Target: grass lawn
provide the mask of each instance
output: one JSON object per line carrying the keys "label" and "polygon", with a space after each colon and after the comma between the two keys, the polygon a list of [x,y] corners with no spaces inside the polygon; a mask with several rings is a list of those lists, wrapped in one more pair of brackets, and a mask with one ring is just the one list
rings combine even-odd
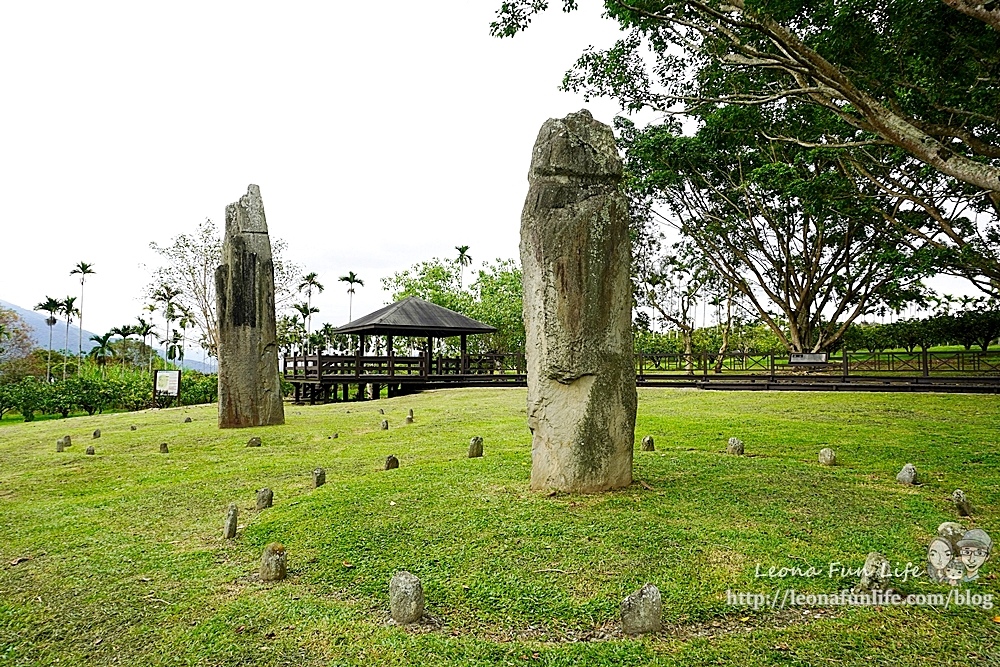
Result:
{"label": "grass lawn", "polygon": [[[958,518],[947,496],[957,487],[966,491],[976,512],[966,527],[981,527],[1000,539],[1000,397],[978,395],[724,392],[641,389],[636,439],[653,434],[657,452],[635,452],[635,484],[624,491],[588,496],[529,493],[530,446],[523,389],[440,390],[378,402],[287,407],[286,426],[219,432],[212,406],[34,422],[0,428],[0,665],[648,665],[1000,665],[1000,608],[846,608],[755,610],[728,605],[725,591],[834,593],[855,583],[857,576],[826,576],[830,561],[859,569],[868,551],[882,551],[894,565],[924,565],[927,545],[939,523]],[[625,638],[616,625],[620,600],[645,582],[657,584],[663,595],[664,630],[657,635]],[[400,568],[422,577],[427,600],[428,622],[406,630],[388,624],[387,580]],[[288,580],[264,584],[255,577],[261,551],[274,540],[288,548]],[[1000,555],[995,555],[968,590],[1000,597]],[[760,566],[823,569],[823,576],[754,577]],[[227,504],[239,506],[241,527],[235,541],[221,539]],[[903,488],[893,477],[904,463],[914,462],[924,484]],[[923,576],[897,585],[903,593],[945,592]],[[274,508],[254,511],[255,490],[268,485],[275,492]],[[836,450],[840,464],[830,469],[817,464],[817,451],[826,445]],[[470,436],[484,436],[486,457],[465,459]],[[728,456],[723,451],[730,435],[745,440],[747,457]],[[311,489],[311,470],[325,467],[327,485]],[[57,455],[54,441],[68,433],[72,448]],[[399,457],[399,470],[381,470],[388,454]],[[252,434],[263,438],[263,448],[245,448]],[[410,407],[417,421],[403,425]]]}

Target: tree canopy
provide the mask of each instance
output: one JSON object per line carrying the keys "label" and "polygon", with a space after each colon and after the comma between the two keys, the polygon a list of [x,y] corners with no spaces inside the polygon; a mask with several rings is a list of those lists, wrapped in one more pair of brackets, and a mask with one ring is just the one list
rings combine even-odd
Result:
{"label": "tree canopy", "polygon": [[[876,3],[849,0],[605,0],[606,14],[627,32],[611,48],[586,50],[562,82],[566,89],[616,99],[626,108],[702,117],[727,106],[754,107],[760,117],[759,132],[766,137],[801,147],[844,148],[844,162],[886,195],[888,205],[879,212],[888,222],[906,227],[908,217],[924,216],[938,225],[923,238],[953,252],[947,267],[992,291],[1000,290],[997,220],[1000,216],[1000,6],[968,0],[892,0]],[[548,8],[547,0],[512,0],[502,3],[491,31],[497,36],[511,36],[526,28],[535,14]],[[564,12],[576,9],[576,0],[562,0]]]}

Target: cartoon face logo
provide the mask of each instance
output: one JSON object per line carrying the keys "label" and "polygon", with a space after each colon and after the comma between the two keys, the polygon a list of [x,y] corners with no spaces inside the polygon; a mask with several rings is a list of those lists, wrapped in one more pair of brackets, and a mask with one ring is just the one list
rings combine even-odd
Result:
{"label": "cartoon face logo", "polygon": [[927,556],[929,564],[936,570],[941,571],[952,561],[954,554],[950,543],[944,538],[939,537],[932,540],[929,546]]}
{"label": "cartoon face logo", "polygon": [[971,581],[978,578],[979,570],[989,557],[992,546],[992,541],[988,534],[982,529],[973,529],[965,533],[957,543],[959,550],[959,557],[965,570],[963,581]]}
{"label": "cartoon face logo", "polygon": [[961,561],[957,559],[954,559],[946,565],[944,569],[944,580],[952,586],[956,586],[962,581],[965,574],[965,568]]}

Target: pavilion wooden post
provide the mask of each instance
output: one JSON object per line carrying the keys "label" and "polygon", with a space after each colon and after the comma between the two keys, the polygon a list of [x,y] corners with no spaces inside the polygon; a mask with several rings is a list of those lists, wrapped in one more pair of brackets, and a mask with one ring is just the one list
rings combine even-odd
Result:
{"label": "pavilion wooden post", "polygon": [[460,358],[460,374],[469,374],[467,348],[467,334],[462,334],[460,338],[460,347],[461,351]]}
{"label": "pavilion wooden post", "polygon": [[431,374],[432,366],[432,337],[428,336],[425,349],[426,350],[425,359],[425,363],[424,376],[427,377]]}
{"label": "pavilion wooden post", "polygon": [[390,377],[394,376],[394,360],[393,341],[393,337],[391,334],[386,336],[387,342],[388,370],[388,374]]}

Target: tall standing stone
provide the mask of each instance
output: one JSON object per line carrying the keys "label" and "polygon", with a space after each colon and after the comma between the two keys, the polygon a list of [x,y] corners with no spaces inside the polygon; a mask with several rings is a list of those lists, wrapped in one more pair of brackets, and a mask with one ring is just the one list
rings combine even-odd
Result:
{"label": "tall standing stone", "polygon": [[219,428],[247,427],[284,424],[284,417],[277,351],[275,305],[274,269],[264,210],[258,186],[250,184],[246,195],[226,208],[226,226],[221,265],[216,271],[217,311],[219,335],[218,345],[219,373]]}
{"label": "tall standing stone", "polygon": [[630,248],[627,202],[621,190],[622,165],[611,130],[584,110],[544,122],[534,146],[529,176],[529,189],[522,214],[520,250],[523,274],[528,390],[528,424],[533,435],[531,489],[594,492],[630,485],[637,400],[631,327],[633,298],[630,277]]}

